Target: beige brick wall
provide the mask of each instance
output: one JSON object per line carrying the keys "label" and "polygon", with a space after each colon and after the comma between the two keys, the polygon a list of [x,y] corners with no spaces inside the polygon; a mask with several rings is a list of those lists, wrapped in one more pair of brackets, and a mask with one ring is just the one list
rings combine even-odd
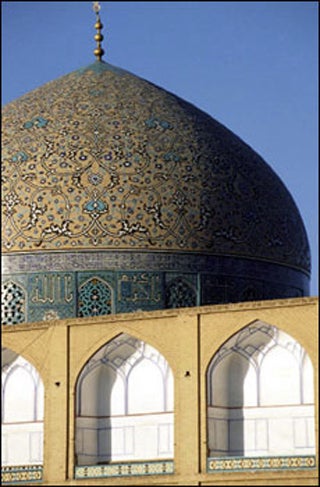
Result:
{"label": "beige brick wall", "polygon": [[[2,345],[22,355],[36,367],[43,379],[45,390],[44,456],[44,485],[111,485],[115,484],[130,485],[317,485],[316,470],[254,471],[211,473],[206,472],[207,445],[206,440],[206,370],[214,354],[227,339],[242,328],[256,320],[260,320],[277,327],[292,336],[305,348],[313,364],[315,375],[315,398],[318,402],[318,299],[314,298],[293,299],[255,302],[182,309],[74,319],[2,327]],[[172,369],[175,381],[175,473],[171,475],[127,477],[121,478],[74,480],[74,415],[75,387],[78,375],[86,362],[100,347],[119,334],[125,332],[148,343],[164,355]],[[316,412],[316,438],[318,438],[318,416]]]}

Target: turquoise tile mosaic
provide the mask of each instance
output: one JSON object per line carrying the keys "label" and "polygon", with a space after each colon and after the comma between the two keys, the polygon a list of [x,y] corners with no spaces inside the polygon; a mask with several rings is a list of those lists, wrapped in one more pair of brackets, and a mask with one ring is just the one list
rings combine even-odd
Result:
{"label": "turquoise tile mosaic", "polygon": [[232,472],[261,470],[281,470],[304,469],[314,469],[316,465],[316,457],[311,455],[309,456],[289,456],[267,457],[223,457],[207,458],[207,472],[210,473]]}
{"label": "turquoise tile mosaic", "polygon": [[106,465],[80,466],[75,467],[75,478],[78,479],[92,478],[115,477],[155,475],[174,474],[174,461],[156,461],[154,462],[141,462],[119,463],[114,463]]}
{"label": "turquoise tile mosaic", "polygon": [[[307,286],[307,281],[302,281],[297,285],[297,272],[272,264],[252,262],[236,259],[200,255],[171,255],[163,253],[131,253],[120,252],[74,253],[65,253],[4,256],[3,261],[2,288],[2,324],[9,325],[53,319],[60,319],[162,309],[267,299],[273,299],[276,291],[277,298],[297,297],[302,296]],[[273,275],[276,282],[270,281],[269,275]]]}
{"label": "turquoise tile mosaic", "polygon": [[6,466],[2,467],[1,472],[1,481],[3,485],[10,484],[23,484],[27,485],[31,482],[33,483],[37,482],[41,482],[43,479],[43,465],[36,465],[34,466],[30,465],[28,466]]}

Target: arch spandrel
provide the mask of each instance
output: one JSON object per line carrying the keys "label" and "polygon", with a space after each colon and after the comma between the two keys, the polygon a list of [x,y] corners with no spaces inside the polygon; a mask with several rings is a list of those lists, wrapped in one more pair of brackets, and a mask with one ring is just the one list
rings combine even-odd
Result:
{"label": "arch spandrel", "polygon": [[[147,328],[143,328],[139,323],[137,327],[133,322],[131,326],[121,326],[120,331],[118,326],[113,327],[112,323],[108,322],[107,327],[105,322],[99,320],[96,326],[90,325],[90,330],[88,327],[85,341],[81,336],[77,334],[77,327],[71,328],[71,340],[75,342],[72,347],[75,351],[71,353],[71,362],[72,366],[70,371],[71,385],[76,383],[83,367],[98,350],[122,334],[127,334],[152,346],[162,354],[168,362],[172,371],[175,374],[179,366],[177,362],[177,358],[174,345],[175,341],[175,334],[173,334],[172,340],[166,340],[166,332],[162,338],[161,334],[153,334],[151,323],[148,324]],[[145,331],[149,331],[148,335]]]}
{"label": "arch spandrel", "polygon": [[[201,316],[202,335],[201,339],[203,359],[202,365],[205,375],[213,356],[230,338],[246,327],[258,322],[263,322],[280,330],[289,335],[299,343],[308,354],[312,363],[314,370],[317,371],[318,355],[314,353],[314,343],[318,343],[318,328],[314,327],[308,327],[308,323],[317,320],[318,314],[318,307],[305,307],[300,305],[304,303],[308,304],[310,298],[298,298],[296,307],[293,300],[281,300],[272,302],[271,309],[264,309],[269,307],[270,303],[266,301],[259,301],[255,303],[242,303],[238,305],[242,312],[238,313],[232,313],[232,308],[221,313],[209,313]],[[286,313],[281,313],[282,307],[285,303],[289,305],[286,309]],[[253,308],[259,308],[258,312]],[[251,304],[253,309],[249,310]]]}
{"label": "arch spandrel", "polygon": [[[45,363],[42,358],[35,353],[27,347],[15,346],[10,343],[10,340],[7,340],[8,336],[3,333],[2,340],[2,347],[1,351],[2,359],[6,360],[5,356],[3,356],[3,350],[10,350],[16,357],[20,356],[32,365],[39,375],[44,385],[46,382],[46,368]],[[22,353],[20,351],[22,347]]]}

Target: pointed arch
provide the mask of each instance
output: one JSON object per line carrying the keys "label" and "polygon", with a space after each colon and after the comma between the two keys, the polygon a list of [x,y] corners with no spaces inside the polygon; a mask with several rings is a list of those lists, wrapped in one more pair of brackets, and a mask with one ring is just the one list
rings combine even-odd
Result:
{"label": "pointed arch", "polygon": [[209,456],[262,456],[314,454],[314,449],[314,425],[313,384],[313,373],[311,361],[302,346],[292,337],[275,326],[256,320],[240,330],[226,341],[211,359],[207,369],[207,432],[209,448]]}
{"label": "pointed arch", "polygon": [[113,291],[110,285],[105,280],[98,276],[92,276],[83,283],[79,288],[78,305],[78,317],[105,315],[113,313]]}
{"label": "pointed arch", "polygon": [[126,333],[122,333],[101,347],[94,353],[81,370],[76,385],[76,448],[77,465],[92,465],[111,461],[138,460],[169,458],[173,455],[173,377],[171,369],[163,355],[149,344]]}
{"label": "pointed arch", "polygon": [[23,357],[6,348],[2,350],[2,425],[3,465],[38,465],[42,464],[43,458],[43,431],[44,409],[44,387],[40,375],[34,366]]}
{"label": "pointed arch", "polygon": [[166,308],[193,307],[197,305],[197,296],[196,289],[189,283],[184,279],[179,277],[174,279],[167,285],[165,295],[166,304]]}

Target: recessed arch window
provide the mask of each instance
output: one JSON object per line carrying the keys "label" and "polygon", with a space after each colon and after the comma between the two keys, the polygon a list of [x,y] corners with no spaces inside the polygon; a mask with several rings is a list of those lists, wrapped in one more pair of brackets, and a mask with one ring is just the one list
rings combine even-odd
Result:
{"label": "recessed arch window", "polygon": [[96,352],[83,368],[78,378],[76,388],[76,451],[77,465],[92,465],[117,461],[129,461],[171,459],[173,454],[173,375],[169,365],[165,358],[152,346],[127,334],[123,333],[109,342]]}
{"label": "recessed arch window", "polygon": [[301,345],[290,336],[274,326],[256,320],[233,336],[221,347],[212,359],[207,370],[207,429],[209,452],[209,457],[233,456],[264,456],[307,455],[315,453],[314,419],[313,368],[309,357]]}
{"label": "recessed arch window", "polygon": [[21,356],[6,348],[2,350],[2,466],[11,465],[37,465],[42,464],[43,458],[43,430],[44,408],[44,390],[43,383],[40,376],[35,367]]}

